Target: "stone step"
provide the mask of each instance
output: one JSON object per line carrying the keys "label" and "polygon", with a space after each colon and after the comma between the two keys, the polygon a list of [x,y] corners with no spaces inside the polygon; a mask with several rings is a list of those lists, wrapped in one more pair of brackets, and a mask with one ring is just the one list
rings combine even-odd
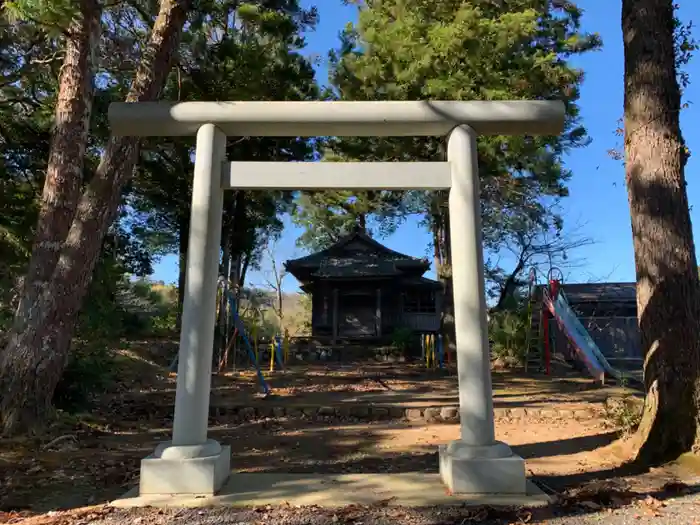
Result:
{"label": "stone step", "polygon": [[[213,403],[209,410],[210,424],[216,424],[218,420],[224,420],[228,423],[242,423],[261,420],[272,420],[284,418],[333,422],[338,421],[404,421],[437,424],[453,424],[459,422],[459,409],[457,405],[447,405],[422,407],[382,404],[373,405],[361,404],[344,404],[339,406],[295,405],[266,404],[262,401],[254,405],[229,405]],[[587,420],[599,417],[605,412],[603,402],[584,408],[534,407],[494,408],[494,417],[498,419],[563,420],[568,419]],[[155,418],[167,423],[172,420],[173,405],[146,405],[141,415],[139,405],[122,412],[128,419],[137,418],[141,420]],[[125,408],[131,403],[123,403],[121,408]]]}

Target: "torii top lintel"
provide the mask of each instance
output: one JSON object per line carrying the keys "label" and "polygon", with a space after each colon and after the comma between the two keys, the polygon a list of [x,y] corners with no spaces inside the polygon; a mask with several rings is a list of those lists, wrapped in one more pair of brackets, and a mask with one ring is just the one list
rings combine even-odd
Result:
{"label": "torii top lintel", "polygon": [[177,103],[165,102],[111,103],[108,116],[114,135],[143,137],[152,136],[193,136],[202,124],[213,123],[229,136],[281,136],[303,137],[326,136],[438,136],[445,135],[458,125],[469,125],[479,134],[496,135],[557,135],[563,131],[565,116],[565,107],[562,101],[304,101],[186,102]]}

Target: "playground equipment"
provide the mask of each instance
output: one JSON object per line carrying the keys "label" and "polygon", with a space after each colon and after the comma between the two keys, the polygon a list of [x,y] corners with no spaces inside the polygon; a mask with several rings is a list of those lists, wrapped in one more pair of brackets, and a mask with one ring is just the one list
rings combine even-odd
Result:
{"label": "playground equipment", "polygon": [[287,364],[289,359],[290,353],[290,337],[289,332],[287,328],[284,329],[283,344],[283,361],[285,365]]}
{"label": "playground equipment", "polygon": [[280,370],[284,371],[284,361],[287,360],[283,358],[283,345],[282,338],[278,335],[272,338],[272,340],[270,343],[270,363],[269,372],[275,372],[275,362],[279,365]]}
{"label": "playground equipment", "polygon": [[[633,379],[633,377],[613,367],[608,361],[570,306],[559,280],[552,279],[549,288],[544,290],[543,303],[572,344],[578,358],[586,367],[592,377],[603,384],[606,374],[619,381],[626,382]],[[549,346],[549,341],[545,340],[545,344]]]}
{"label": "playground equipment", "polygon": [[[634,378],[611,366],[604,355],[571,307],[562,288],[563,278],[561,271],[553,267],[548,272],[546,286],[538,287],[535,269],[530,272],[530,300],[528,305],[530,324],[530,332],[528,338],[528,356],[526,360],[526,368],[538,362],[548,376],[551,372],[552,342],[550,332],[550,319],[554,319],[573,347],[577,359],[583,364],[594,379],[603,383],[606,374],[619,381],[627,381]],[[540,299],[542,307],[537,311],[533,309]]]}
{"label": "playground equipment", "polygon": [[422,358],[425,362],[426,368],[444,368],[444,353],[443,338],[441,334],[429,333],[425,334],[421,334],[421,342]]}
{"label": "playground equipment", "polygon": [[258,357],[247,335],[245,327],[235,308],[235,297],[233,293],[229,292],[227,297],[232,316],[231,316],[234,328],[241,337],[248,353],[250,359],[256,370],[257,377],[264,394],[268,396],[271,392],[269,387],[265,380],[259,365]]}
{"label": "playground equipment", "polygon": [[528,316],[529,328],[527,336],[526,345],[525,372],[527,372],[531,369],[542,370],[545,366],[546,359],[543,350],[543,341],[545,337],[544,331],[547,329],[547,323],[545,319],[547,315],[546,311],[539,303],[540,298],[537,277],[537,270],[533,267],[530,271],[528,279],[529,283],[527,312]]}

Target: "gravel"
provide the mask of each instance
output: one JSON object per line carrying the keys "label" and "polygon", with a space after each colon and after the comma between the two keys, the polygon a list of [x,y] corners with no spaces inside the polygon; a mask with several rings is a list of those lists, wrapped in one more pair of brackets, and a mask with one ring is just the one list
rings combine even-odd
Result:
{"label": "gravel", "polygon": [[347,507],[339,509],[312,507],[270,506],[251,509],[239,509],[228,507],[193,509],[115,509],[104,507],[87,510],[50,513],[22,520],[20,516],[1,516],[0,522],[30,525],[276,525],[395,525],[468,525],[472,524],[495,525],[543,524],[552,525],[584,525],[604,523],[608,525],[700,525],[700,493],[660,501],[642,494],[635,499],[615,508],[604,508],[590,501],[584,501],[537,510],[498,510],[483,508],[446,507],[421,509],[393,506]]}

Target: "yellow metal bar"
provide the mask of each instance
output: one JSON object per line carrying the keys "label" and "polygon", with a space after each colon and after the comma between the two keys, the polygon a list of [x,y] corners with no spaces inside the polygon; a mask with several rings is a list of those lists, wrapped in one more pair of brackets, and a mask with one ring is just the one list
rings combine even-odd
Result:
{"label": "yellow metal bar", "polygon": [[431,357],[430,342],[430,338],[429,334],[424,334],[425,345],[426,361],[426,367],[429,368],[431,367]]}
{"label": "yellow metal bar", "polygon": [[288,329],[285,328],[284,332],[283,347],[283,360],[286,365],[289,359],[290,345],[290,340],[289,333]]}

